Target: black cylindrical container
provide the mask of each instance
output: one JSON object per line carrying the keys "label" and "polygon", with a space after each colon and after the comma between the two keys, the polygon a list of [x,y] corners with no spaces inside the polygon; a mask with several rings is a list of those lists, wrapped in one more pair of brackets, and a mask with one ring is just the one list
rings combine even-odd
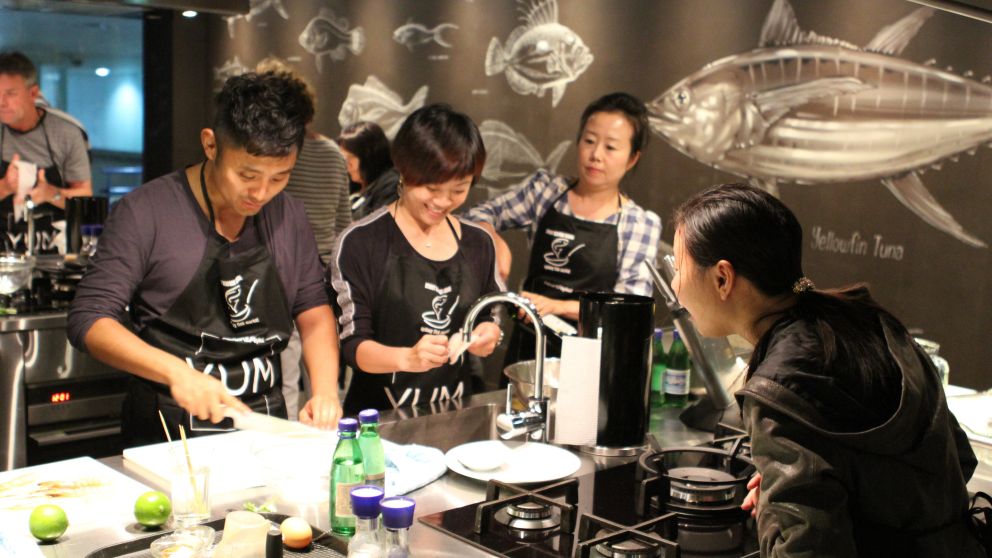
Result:
{"label": "black cylindrical container", "polygon": [[644,444],[648,421],[651,360],[651,344],[654,322],[654,299],[643,296],[613,293],[590,293],[581,295],[578,336],[600,339],[602,344],[601,357],[597,446],[615,448],[640,446]]}
{"label": "black cylindrical container", "polygon": [[105,222],[108,211],[108,198],[102,197],[74,196],[66,199],[65,207],[66,221],[66,253],[77,254],[81,247],[81,226],[86,225],[101,225]]}

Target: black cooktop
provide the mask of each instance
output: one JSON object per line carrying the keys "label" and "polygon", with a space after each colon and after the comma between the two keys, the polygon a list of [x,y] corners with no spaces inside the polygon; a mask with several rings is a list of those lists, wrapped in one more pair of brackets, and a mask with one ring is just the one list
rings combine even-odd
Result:
{"label": "black cooktop", "polygon": [[[706,445],[699,452],[694,448],[677,448],[643,456],[639,464],[634,462],[546,485],[521,487],[490,481],[486,501],[421,517],[422,523],[496,555],[510,557],[662,557],[757,558],[758,550],[753,520],[738,507],[746,492],[745,483],[753,472],[749,457],[723,454],[715,457],[712,453],[727,449],[725,445]],[[659,479],[643,466],[646,461],[671,474],[660,475],[661,488],[644,488]],[[688,471],[686,479],[677,479],[678,471]]]}

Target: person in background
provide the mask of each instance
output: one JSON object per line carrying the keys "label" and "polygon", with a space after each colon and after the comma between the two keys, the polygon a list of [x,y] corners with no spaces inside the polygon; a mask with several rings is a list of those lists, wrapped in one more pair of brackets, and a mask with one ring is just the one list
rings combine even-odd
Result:
{"label": "person in background", "polygon": [[[430,105],[413,112],[402,125],[394,141],[393,156],[401,178],[398,199],[353,224],[341,235],[332,268],[331,280],[341,311],[339,319],[343,358],[355,371],[344,401],[345,411],[350,414],[365,408],[387,409],[454,399],[470,394],[470,371],[465,359],[453,359],[461,339],[459,329],[471,305],[481,296],[503,289],[495,271],[495,251],[491,236],[481,228],[451,215],[464,201],[483,170],[486,154],[481,134],[470,118],[446,105]],[[474,328],[469,353],[488,357],[501,338],[498,324],[482,319]]]}
{"label": "person in background", "polygon": [[[301,83],[281,75],[250,73],[228,79],[215,100],[213,125],[199,134],[206,161],[152,180],[122,198],[111,211],[96,254],[79,285],[69,313],[67,331],[71,344],[112,366],[133,374],[122,415],[124,443],[138,445],[160,442],[163,438],[158,412],[162,412],[174,438],[181,423],[193,436],[230,429],[224,416],[253,410],[286,419],[279,358],[295,325],[299,332],[314,394],[299,413],[300,421],[332,429],[341,413],[337,389],[338,339],[314,237],[300,201],[283,194],[314,109]],[[120,322],[129,306],[135,334]]]}
{"label": "person in background", "polygon": [[[476,206],[465,215],[467,219],[481,224],[493,233],[509,229],[527,227],[531,250],[522,294],[532,301],[541,315],[553,314],[575,322],[579,314],[579,294],[584,291],[611,291],[652,296],[652,286],[643,262],[654,263],[661,231],[661,221],[655,213],[642,208],[621,192],[621,181],[639,161],[647,139],[647,111],[642,101],[628,94],[618,92],[603,96],[586,107],[581,117],[578,134],[578,178],[552,175],[544,170],[537,171],[512,191]],[[518,324],[511,338],[504,365],[534,358],[534,335]],[[561,344],[556,336],[547,336],[547,356],[559,356]]]}
{"label": "person in background", "polygon": [[[325,265],[329,262],[335,239],[351,222],[348,173],[345,160],[337,144],[332,140],[313,130],[313,118],[311,118],[292,173],[284,191],[302,202],[315,236],[319,255]],[[301,343],[298,331],[294,330],[288,345],[281,355],[283,387],[289,417],[296,417],[298,413],[301,377]],[[273,72],[299,82],[317,111],[316,94],[311,84],[282,61],[269,57],[258,63],[255,70],[259,73]]]}
{"label": "person in background", "polygon": [[967,439],[948,407],[935,366],[893,315],[878,305],[863,284],[836,290],[818,290],[802,271],[802,228],[793,213],[774,196],[744,184],[727,184],[710,189],[687,200],[675,213],[675,272],[671,286],[701,334],[715,338],[737,333],[755,345],[744,387],[737,392],[757,472],[743,507],[756,515],[761,557],[809,556],[846,558],[855,556],[944,557],[966,558],[985,556],[964,519],[969,505],[966,484],[978,463]]}
{"label": "person in background", "polygon": [[17,195],[21,169],[17,162],[33,163],[38,168],[34,186],[28,194],[35,204],[35,248],[42,253],[56,253],[65,248],[57,239],[65,221],[65,198],[92,195],[91,173],[87,139],[84,131],[71,119],[61,117],[59,111],[50,111],[37,105],[40,95],[37,69],[31,60],[19,51],[0,52],[0,178],[0,233],[4,238],[0,248],[5,244],[17,250],[24,250],[27,225],[14,209],[25,201]]}
{"label": "person in background", "polygon": [[351,206],[355,220],[365,217],[381,207],[394,202],[398,198],[397,187],[399,180],[399,174],[393,166],[388,139],[380,127],[372,122],[358,122],[346,127],[337,138],[347,162],[348,173],[352,183],[359,186]]}

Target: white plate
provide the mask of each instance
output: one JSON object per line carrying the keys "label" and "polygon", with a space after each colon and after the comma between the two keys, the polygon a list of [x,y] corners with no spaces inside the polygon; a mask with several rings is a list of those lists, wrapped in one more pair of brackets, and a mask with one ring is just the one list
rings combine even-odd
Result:
{"label": "white plate", "polygon": [[[484,481],[493,479],[509,483],[536,483],[552,481],[572,475],[578,470],[581,464],[580,459],[574,454],[567,450],[547,444],[528,442],[522,444],[515,442],[508,444],[498,440],[466,443],[451,449],[444,455],[448,469],[467,477]],[[499,454],[504,451],[506,460],[500,467],[485,471],[470,470],[462,464],[459,457],[463,452],[489,454]]]}

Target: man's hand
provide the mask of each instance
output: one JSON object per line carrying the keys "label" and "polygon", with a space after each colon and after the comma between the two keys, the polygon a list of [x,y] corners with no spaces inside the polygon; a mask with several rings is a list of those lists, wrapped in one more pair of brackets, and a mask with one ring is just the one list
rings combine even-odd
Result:
{"label": "man's hand", "polygon": [[309,425],[326,430],[336,429],[338,421],[342,415],[342,410],[341,405],[337,396],[323,395],[314,395],[304,406],[299,413],[299,422]]}
{"label": "man's hand", "polygon": [[249,408],[237,398],[229,394],[221,382],[215,378],[186,366],[186,370],[181,370],[171,375],[170,390],[172,396],[180,406],[192,415],[201,420],[209,420],[213,423],[217,423],[224,419],[224,406],[230,407],[243,412],[250,412]]}
{"label": "man's hand", "polygon": [[445,364],[448,359],[448,338],[442,335],[424,335],[414,346],[403,353],[397,370],[407,372],[425,372]]}
{"label": "man's hand", "polygon": [[38,205],[45,203],[55,204],[55,196],[60,193],[60,189],[47,182],[44,169],[39,169],[37,183],[29,194],[34,203]]}

